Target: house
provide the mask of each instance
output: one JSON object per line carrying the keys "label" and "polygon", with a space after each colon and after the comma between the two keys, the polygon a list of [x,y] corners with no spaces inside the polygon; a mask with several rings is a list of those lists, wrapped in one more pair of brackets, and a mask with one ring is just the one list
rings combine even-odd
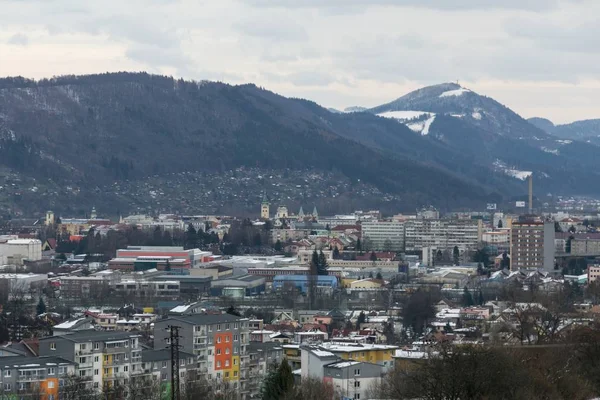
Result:
{"label": "house", "polygon": [[382,288],[385,284],[383,280],[370,278],[365,278],[367,279],[362,279],[354,281],[349,284],[350,289],[377,289]]}
{"label": "house", "polygon": [[323,366],[323,381],[332,385],[336,393],[341,393],[342,398],[355,399],[367,399],[370,393],[380,382],[383,372],[383,367],[378,364],[356,361],[339,361]]}
{"label": "house", "polygon": [[328,342],[320,345],[319,348],[332,353],[344,360],[351,360],[377,364],[382,366],[384,374],[389,369],[393,367],[393,356],[398,347],[399,346],[376,344],[348,343]]}
{"label": "house", "polygon": [[324,366],[335,362],[340,361],[340,357],[326,350],[319,349],[318,347],[308,346],[300,346],[301,358],[300,369],[301,367],[301,375],[302,379],[309,378],[315,378],[321,380],[324,378]]}
{"label": "house", "polygon": [[81,318],[68,320],[56,325],[52,329],[54,335],[58,336],[63,335],[77,331],[84,330],[90,330],[94,329],[94,320],[89,317],[85,317]]}

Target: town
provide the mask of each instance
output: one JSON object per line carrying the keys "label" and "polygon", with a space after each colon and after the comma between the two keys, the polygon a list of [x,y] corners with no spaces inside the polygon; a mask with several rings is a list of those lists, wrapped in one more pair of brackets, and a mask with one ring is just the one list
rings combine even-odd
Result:
{"label": "town", "polygon": [[[483,373],[470,380],[464,363],[492,360],[515,361],[497,349],[510,349],[547,362],[547,368],[560,368],[564,359],[547,359],[563,345],[562,357],[579,355],[581,340],[569,345],[575,337],[588,335],[584,352],[597,351],[597,325],[600,314],[600,214],[569,209],[535,214],[531,193],[528,202],[516,201],[513,213],[504,213],[491,203],[484,211],[440,214],[433,206],[420,209],[413,214],[382,215],[379,211],[359,211],[342,215],[321,215],[315,205],[300,206],[296,213],[264,195],[253,218],[210,215],[185,216],[172,214],[120,216],[118,222],[100,216],[94,207],[86,218],[57,215],[48,210],[43,218],[6,220],[0,236],[0,378],[4,395],[15,394],[15,398],[76,399],[82,398],[139,399],[169,398],[276,399],[294,395],[298,398],[413,398],[427,394],[423,374],[442,370],[454,376],[441,378],[436,393],[442,393],[458,378],[466,385],[490,378]],[[581,359],[576,359],[592,376],[596,371]],[[483,389],[472,399],[485,397]]]}

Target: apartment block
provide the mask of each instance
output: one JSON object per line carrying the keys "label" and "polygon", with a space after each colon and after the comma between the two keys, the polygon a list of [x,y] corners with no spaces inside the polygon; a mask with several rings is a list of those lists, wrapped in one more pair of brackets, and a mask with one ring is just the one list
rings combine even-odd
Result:
{"label": "apartment block", "polygon": [[555,232],[554,223],[549,221],[543,221],[539,217],[531,216],[521,216],[518,221],[513,221],[511,227],[510,258],[511,270],[518,270],[522,268],[536,268],[550,271],[554,269],[555,246]]}
{"label": "apartment block", "polygon": [[206,375],[208,379],[229,382],[244,395],[248,394],[247,382],[249,331],[249,323],[247,319],[228,314],[196,314],[183,316],[173,316],[167,319],[155,321],[154,330],[154,349],[162,348],[169,343],[169,326],[178,326],[181,338],[179,343],[182,351],[193,354],[198,357],[199,367],[199,372]]}
{"label": "apartment block", "polygon": [[40,339],[40,356],[51,356],[60,357],[75,363],[77,376],[89,381],[91,387],[100,390],[106,387],[112,387],[117,382],[122,384],[125,380],[143,373],[141,351],[138,334],[126,332],[80,331],[74,333],[57,336],[44,337]]}
{"label": "apartment block", "polygon": [[60,357],[51,356],[49,357],[33,357],[11,356],[9,357],[0,357],[0,382],[1,398],[12,399],[17,399],[21,398],[26,399],[55,400],[59,399],[59,389],[62,385],[65,378],[75,373],[75,363]]}
{"label": "apartment block", "polygon": [[405,243],[404,235],[405,231],[405,222],[401,221],[364,221],[361,226],[362,239],[364,246],[368,242],[370,242],[371,248],[377,250],[396,251],[400,251],[404,249]]}
{"label": "apartment block", "polygon": [[[171,379],[171,354],[170,349],[161,349],[159,350],[143,350],[141,354],[142,356],[142,369],[145,376],[151,375],[162,387],[169,386]],[[182,386],[188,381],[198,379],[198,366],[197,357],[191,353],[179,351],[179,370],[180,382]]]}
{"label": "apartment block", "polygon": [[323,381],[331,384],[336,391],[342,394],[343,398],[348,399],[368,399],[371,391],[380,381],[383,374],[382,366],[377,364],[355,361],[340,361],[323,366]]}
{"label": "apartment block", "polygon": [[460,251],[476,248],[482,239],[482,235],[483,225],[480,219],[471,220],[451,219],[415,219],[404,222],[405,230],[405,251],[420,251],[425,247],[429,247],[442,250],[458,247]]}

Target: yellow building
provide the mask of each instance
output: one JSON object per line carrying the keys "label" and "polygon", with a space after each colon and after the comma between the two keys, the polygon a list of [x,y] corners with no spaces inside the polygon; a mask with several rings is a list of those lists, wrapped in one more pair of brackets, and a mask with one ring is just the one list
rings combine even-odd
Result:
{"label": "yellow building", "polygon": [[286,344],[282,346],[284,350],[284,356],[288,361],[292,370],[301,369],[301,354],[300,345],[294,344]]}
{"label": "yellow building", "polygon": [[264,219],[269,219],[270,215],[270,204],[267,199],[266,194],[263,197],[263,199],[261,205],[261,218]]}
{"label": "yellow building", "polygon": [[357,280],[350,283],[349,286],[352,289],[377,289],[383,287],[384,283],[382,280],[375,279],[371,278],[367,278],[365,279]]}
{"label": "yellow building", "polygon": [[385,370],[392,367],[394,363],[393,357],[396,350],[400,347],[391,345],[368,344],[350,343],[341,343],[330,342],[320,345],[322,349],[330,352],[338,356],[344,360],[351,360],[378,364],[383,366]]}

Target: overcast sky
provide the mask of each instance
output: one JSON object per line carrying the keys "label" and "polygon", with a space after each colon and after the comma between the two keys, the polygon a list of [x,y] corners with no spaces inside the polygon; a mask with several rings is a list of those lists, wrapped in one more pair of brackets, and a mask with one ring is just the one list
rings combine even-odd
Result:
{"label": "overcast sky", "polygon": [[21,75],[33,78],[112,71],[147,71],[198,80],[207,79],[234,83],[252,82],[287,96],[308,98],[328,107],[342,108],[353,105],[374,106],[391,100],[421,86],[457,80],[464,86],[497,99],[525,117],[542,116],[558,122],[600,117],[600,1],[596,0],[117,0],[0,0],[0,76]]}

